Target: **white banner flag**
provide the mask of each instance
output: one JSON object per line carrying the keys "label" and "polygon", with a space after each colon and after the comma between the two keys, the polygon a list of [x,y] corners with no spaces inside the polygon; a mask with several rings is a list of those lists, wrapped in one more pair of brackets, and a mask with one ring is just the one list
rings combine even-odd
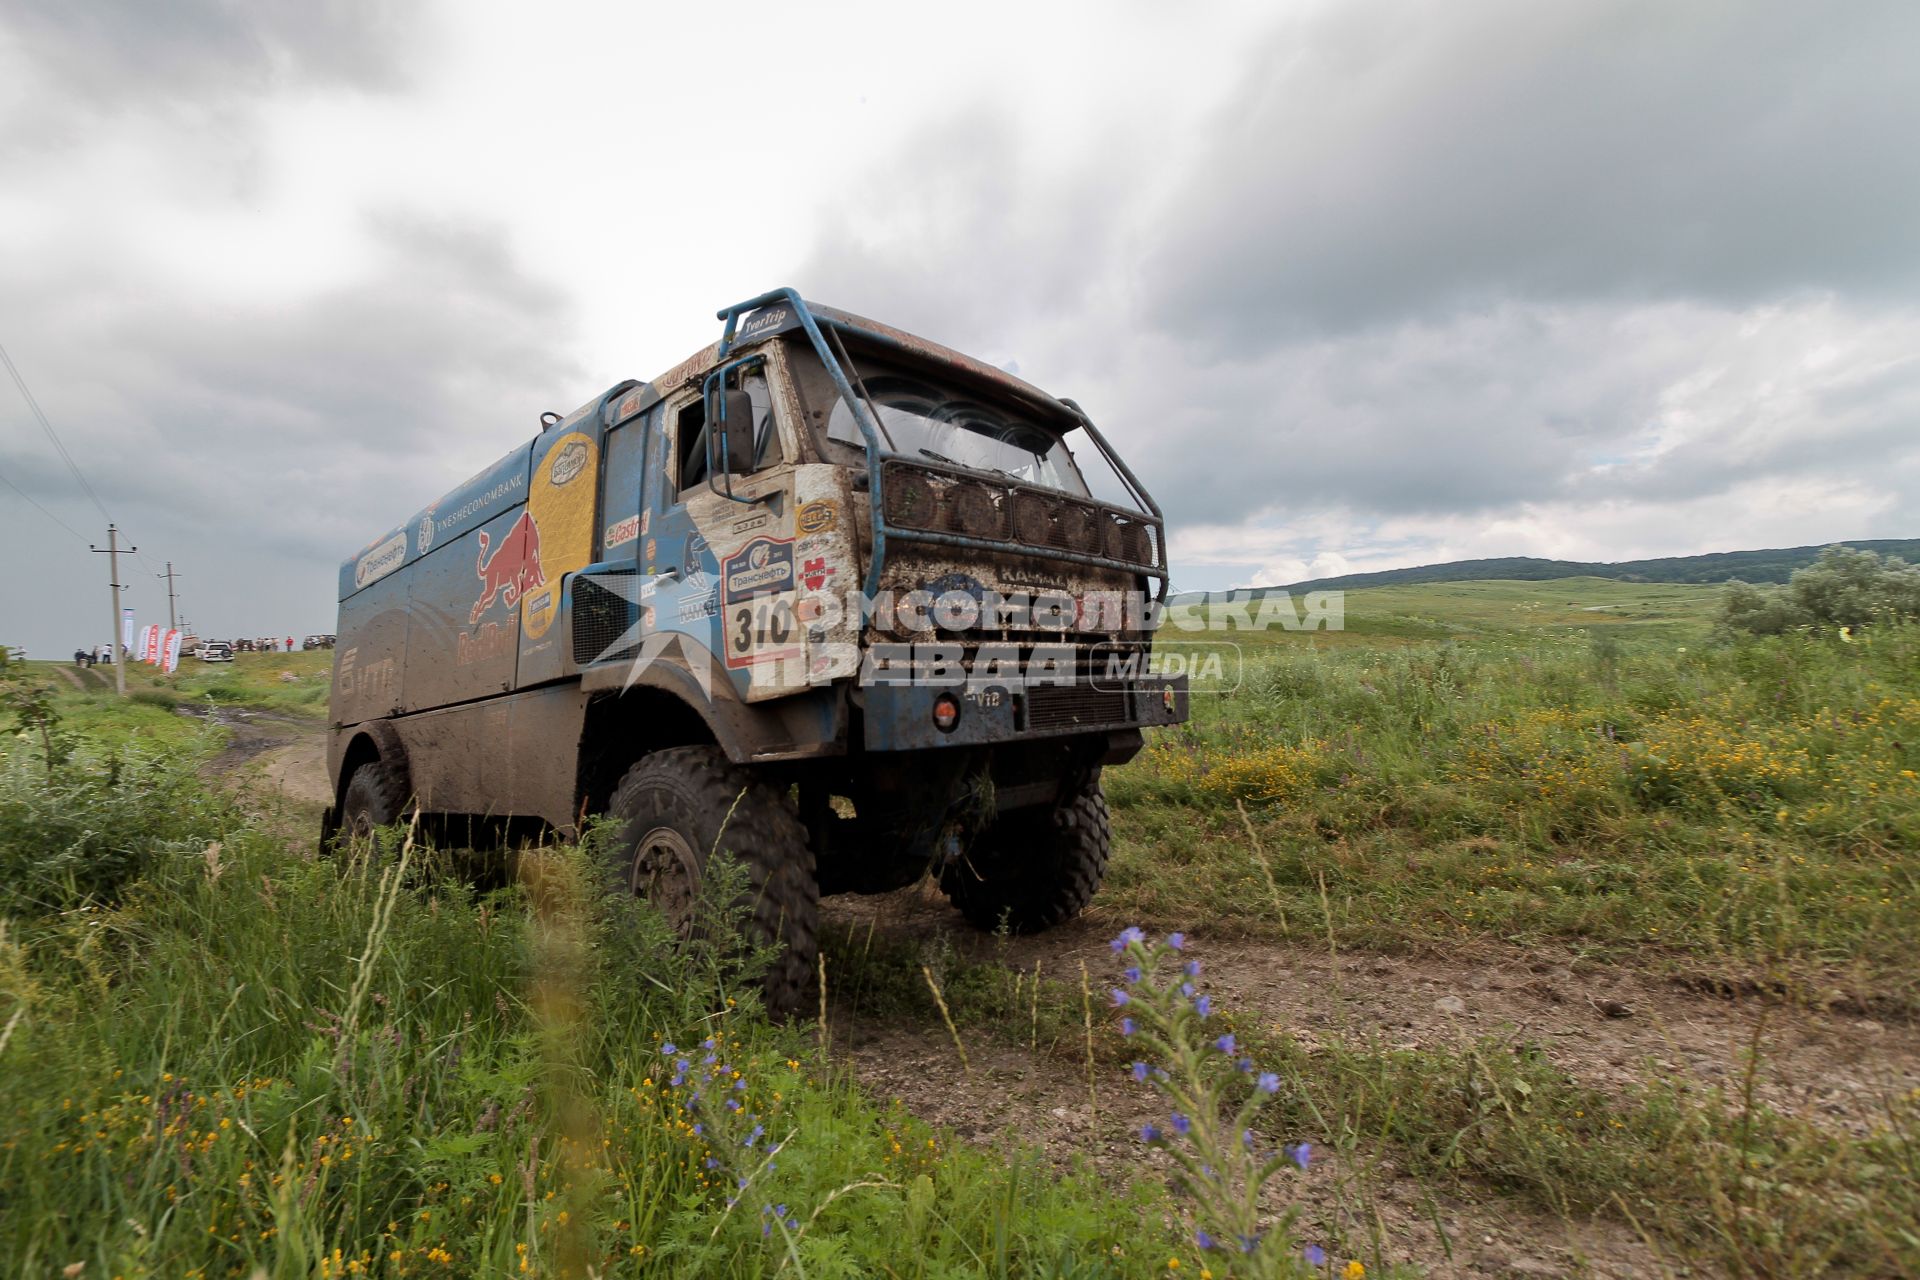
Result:
{"label": "white banner flag", "polygon": [[163,646],[163,659],[162,663],[164,672],[170,675],[176,670],[180,658],[182,635],[178,630],[167,630]]}
{"label": "white banner flag", "polygon": [[136,649],[135,654],[140,660],[150,664],[158,664],[161,659],[161,630],[157,624],[149,624],[141,630],[139,644]]}
{"label": "white banner flag", "polygon": [[122,614],[122,635],[120,643],[129,651],[133,648],[135,637],[134,610],[130,607],[123,607]]}

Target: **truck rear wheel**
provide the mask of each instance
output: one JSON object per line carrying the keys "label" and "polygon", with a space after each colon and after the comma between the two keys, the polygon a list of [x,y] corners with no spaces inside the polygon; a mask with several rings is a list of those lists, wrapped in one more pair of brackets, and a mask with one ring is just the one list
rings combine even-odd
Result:
{"label": "truck rear wheel", "polygon": [[648,898],[683,933],[691,930],[707,861],[716,851],[729,853],[745,867],[749,883],[742,900],[755,941],[774,944],[780,950],[763,984],[769,1010],[783,1016],[803,1010],[817,954],[818,885],[804,829],[779,792],[729,762],[717,748],[684,746],[652,753],[630,768],[610,799],[609,812],[624,823],[607,870],[610,891]]}
{"label": "truck rear wheel", "polygon": [[1102,882],[1110,851],[1110,817],[1098,774],[1093,775],[1070,801],[1052,810],[1017,811],[998,820],[975,840],[967,856],[942,871],[941,887],[955,907],[977,928],[992,931],[1004,925],[1016,935],[1044,931],[1075,916],[1088,905]]}
{"label": "truck rear wheel", "polygon": [[382,760],[376,759],[360,764],[350,778],[342,798],[338,829],[341,835],[350,840],[367,839],[376,828],[392,824],[400,819],[408,798],[406,777],[402,771]]}

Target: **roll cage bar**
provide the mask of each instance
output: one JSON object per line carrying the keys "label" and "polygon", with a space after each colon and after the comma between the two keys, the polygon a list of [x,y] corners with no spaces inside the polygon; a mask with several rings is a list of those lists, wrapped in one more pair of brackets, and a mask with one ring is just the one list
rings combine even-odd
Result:
{"label": "roll cage bar", "polygon": [[[777,303],[790,306],[841,399],[847,404],[862,435],[867,456],[873,549],[864,589],[869,598],[877,594],[890,539],[1005,553],[1005,545],[978,536],[892,526],[885,519],[884,492],[885,462],[896,461],[924,470],[966,472],[964,468],[927,467],[926,461],[893,452],[863,395],[857,394],[848,373],[828,343],[824,327],[918,357],[925,356],[892,336],[835,316],[816,317],[794,288],[778,288],[716,312],[725,325],[716,358],[724,362],[732,349],[740,317]],[[1164,603],[1169,586],[1164,521],[1161,509],[1075,401],[1047,398],[1082,429],[1149,516],[1157,531],[1161,566],[1144,572],[1160,583],[1156,601]],[[1107,557],[1062,549],[1021,545],[1020,554],[1136,573],[1143,571],[1143,566]],[[1090,504],[1135,521],[1142,513],[1095,500]]]}

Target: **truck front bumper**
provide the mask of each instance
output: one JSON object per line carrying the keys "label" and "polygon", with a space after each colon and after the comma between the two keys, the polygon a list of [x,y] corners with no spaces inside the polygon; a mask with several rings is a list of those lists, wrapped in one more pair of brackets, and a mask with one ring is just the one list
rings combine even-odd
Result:
{"label": "truck front bumper", "polygon": [[[1183,723],[1189,716],[1189,679],[1186,675],[1143,676],[1122,682],[1019,685],[875,685],[856,691],[856,700],[863,710],[864,744],[869,751],[900,751],[944,747],[991,745],[1007,741],[1095,734]],[[944,695],[957,699],[961,712],[951,728],[943,731],[935,722],[935,705]]]}

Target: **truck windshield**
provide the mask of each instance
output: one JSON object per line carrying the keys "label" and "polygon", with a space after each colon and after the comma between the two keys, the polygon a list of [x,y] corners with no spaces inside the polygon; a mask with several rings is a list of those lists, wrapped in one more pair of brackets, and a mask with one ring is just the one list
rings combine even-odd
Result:
{"label": "truck windshield", "polygon": [[[1023,483],[1090,497],[1087,485],[1059,435],[1010,411],[915,377],[873,373],[863,380],[893,451],[899,455],[1003,476]],[[865,445],[851,408],[836,398],[828,425],[829,440],[861,448]]]}

